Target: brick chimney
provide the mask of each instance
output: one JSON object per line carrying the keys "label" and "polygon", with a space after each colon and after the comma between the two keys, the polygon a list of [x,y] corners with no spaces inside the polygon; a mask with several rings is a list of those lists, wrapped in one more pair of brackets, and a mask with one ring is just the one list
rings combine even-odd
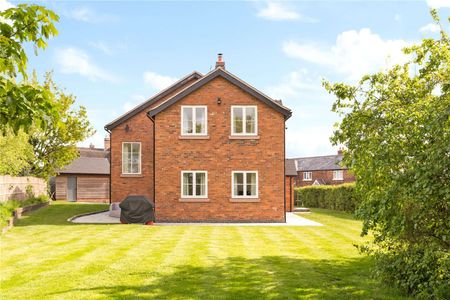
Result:
{"label": "brick chimney", "polygon": [[220,67],[224,69],[225,69],[225,63],[222,59],[222,53],[220,53],[219,52],[218,57],[215,68],[218,69],[216,68]]}
{"label": "brick chimney", "polygon": [[110,149],[110,139],[109,137],[105,137],[104,140],[104,149],[106,150]]}
{"label": "brick chimney", "polygon": [[344,148],[340,147],[337,152],[338,155],[343,155],[343,149]]}

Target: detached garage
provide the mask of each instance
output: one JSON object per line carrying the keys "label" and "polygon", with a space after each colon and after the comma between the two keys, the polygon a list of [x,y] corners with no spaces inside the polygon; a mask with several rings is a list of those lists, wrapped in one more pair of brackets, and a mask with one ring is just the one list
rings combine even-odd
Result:
{"label": "detached garage", "polygon": [[110,177],[109,150],[90,148],[79,148],[80,157],[76,159],[69,165],[62,169],[55,178],[55,200],[61,200],[87,202],[109,202]]}

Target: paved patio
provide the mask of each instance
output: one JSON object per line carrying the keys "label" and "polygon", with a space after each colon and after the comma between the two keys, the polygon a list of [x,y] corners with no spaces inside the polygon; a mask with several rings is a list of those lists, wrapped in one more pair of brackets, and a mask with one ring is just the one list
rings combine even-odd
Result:
{"label": "paved patio", "polygon": [[[183,226],[187,225],[194,226],[323,226],[322,224],[307,219],[299,216],[294,213],[288,212],[286,215],[286,223],[199,223],[155,223],[156,226]],[[119,218],[116,218],[109,216],[109,211],[102,212],[71,218],[68,220],[74,223],[91,224],[119,224],[120,222]]]}

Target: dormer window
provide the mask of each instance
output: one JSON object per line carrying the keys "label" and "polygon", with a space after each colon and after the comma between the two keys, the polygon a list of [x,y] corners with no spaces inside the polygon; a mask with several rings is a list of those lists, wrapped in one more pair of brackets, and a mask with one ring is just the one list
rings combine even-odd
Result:
{"label": "dormer window", "polygon": [[191,135],[202,136],[207,135],[207,106],[181,106],[181,135],[184,136],[193,136]]}
{"label": "dormer window", "polygon": [[231,106],[231,121],[232,135],[251,135],[249,136],[257,135],[257,106]]}

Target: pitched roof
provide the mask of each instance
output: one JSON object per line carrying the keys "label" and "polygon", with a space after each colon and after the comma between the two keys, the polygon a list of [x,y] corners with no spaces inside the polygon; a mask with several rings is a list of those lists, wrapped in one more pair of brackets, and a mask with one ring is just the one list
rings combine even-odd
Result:
{"label": "pitched roof", "polygon": [[60,174],[89,174],[110,175],[110,164],[109,160],[110,152],[103,149],[93,148],[78,148],[80,156],[73,161],[68,165],[57,172]]}
{"label": "pitched roof", "polygon": [[200,72],[194,71],[160,92],[146,100],[146,101],[127,112],[106,125],[104,127],[107,131],[111,130],[125,121],[148,108],[152,104],[165,97],[177,90],[190,81],[194,79],[198,79],[203,76]]}
{"label": "pitched roof", "polygon": [[320,156],[314,157],[306,157],[293,159],[296,161],[296,171],[306,171],[329,170],[340,170],[347,169],[339,164],[342,160],[342,155],[339,154],[337,155]]}
{"label": "pitched roof", "polygon": [[250,85],[246,83],[232,74],[220,67],[218,67],[207,74],[200,79],[196,81],[179,92],[159,105],[149,111],[148,116],[153,117],[160,112],[164,110],[178,101],[189,94],[198,89],[219,76],[224,78],[242,89],[248,93],[284,115],[287,120],[292,114],[291,110],[284,106],[280,103],[269,97]]}
{"label": "pitched roof", "polygon": [[295,163],[295,159],[286,159],[285,162],[285,176],[297,176],[296,166]]}

